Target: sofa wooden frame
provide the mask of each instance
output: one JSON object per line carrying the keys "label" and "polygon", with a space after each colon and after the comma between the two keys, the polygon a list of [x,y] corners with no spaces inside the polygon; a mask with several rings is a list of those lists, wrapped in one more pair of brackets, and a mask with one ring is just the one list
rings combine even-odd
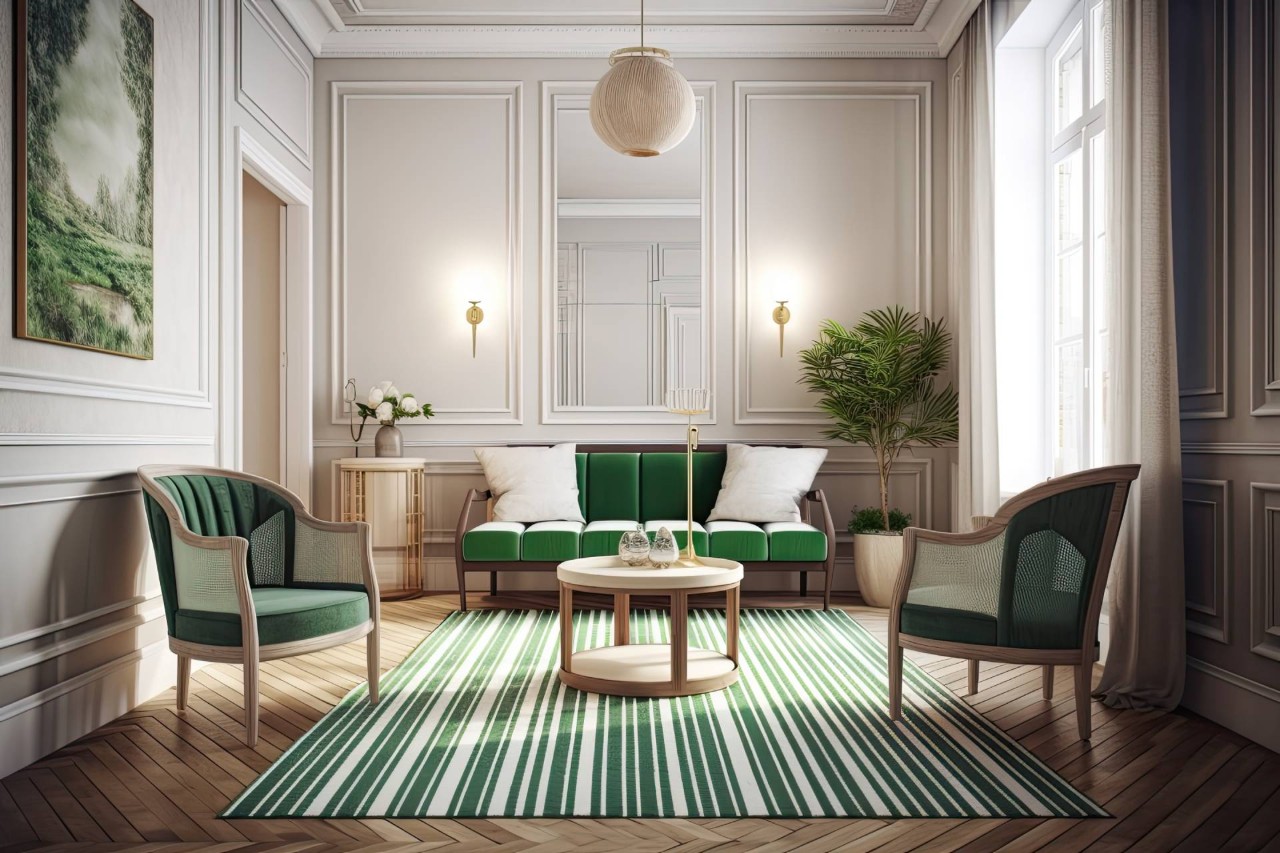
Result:
{"label": "sofa wooden frame", "polygon": [[[761,571],[800,572],[800,596],[808,597],[808,572],[824,572],[823,609],[830,610],[836,547],[835,531],[828,502],[822,489],[814,489],[802,496],[800,508],[802,521],[824,531],[827,539],[827,552],[825,560],[812,562],[796,561],[765,561],[743,562],[744,570],[755,565]],[[490,596],[498,595],[498,572],[555,572],[560,561],[468,561],[463,556],[463,539],[465,534],[481,522],[473,521],[475,504],[488,504],[493,498],[491,491],[471,489],[465,498],[456,528],[454,543],[460,610],[467,610],[465,576],[469,573],[490,573]],[[580,445],[576,450],[580,453],[684,453],[684,444],[641,444],[637,445]],[[727,444],[703,444],[697,452],[725,452]],[[815,513],[822,524],[814,524]]]}
{"label": "sofa wooden frame", "polygon": [[[376,573],[373,565],[371,527],[367,522],[331,522],[314,517],[297,495],[275,482],[243,472],[211,467],[148,465],[137,469],[142,489],[157,502],[168,519],[171,534],[194,548],[230,552],[238,602],[243,646],[225,646],[196,643],[169,636],[169,648],[177,657],[176,709],[182,712],[187,706],[191,659],[222,663],[239,663],[243,665],[246,741],[249,747],[256,745],[259,731],[259,662],[301,655],[346,644],[367,636],[366,653],[370,704],[377,704],[380,668],[380,604]],[[259,645],[256,614],[248,572],[248,540],[238,536],[200,536],[189,529],[178,506],[158,480],[163,477],[184,475],[226,477],[256,484],[284,498],[293,507],[296,523],[327,532],[357,534],[360,538],[363,582],[369,598],[370,618],[361,624],[338,632],[296,641],[265,645]]]}
{"label": "sofa wooden frame", "polygon": [[[1053,669],[1055,665],[1073,666],[1075,702],[1078,731],[1082,741],[1091,739],[1091,673],[1097,657],[1096,641],[1102,603],[1131,483],[1138,477],[1140,466],[1135,464],[1097,468],[1051,479],[1009,499],[985,527],[968,533],[950,533],[914,528],[905,530],[904,555],[891,609],[888,642],[889,714],[894,721],[901,717],[903,649],[968,660],[968,694],[976,693],[980,661],[1043,665],[1042,694],[1046,700],[1053,696]],[[1016,513],[1046,498],[1080,488],[1106,484],[1115,485],[1099,554],[1099,560],[1088,595],[1080,648],[1040,649],[981,645],[939,640],[900,633],[901,613],[908,594],[915,565],[916,550],[920,541],[959,546],[977,545],[1001,536]]]}

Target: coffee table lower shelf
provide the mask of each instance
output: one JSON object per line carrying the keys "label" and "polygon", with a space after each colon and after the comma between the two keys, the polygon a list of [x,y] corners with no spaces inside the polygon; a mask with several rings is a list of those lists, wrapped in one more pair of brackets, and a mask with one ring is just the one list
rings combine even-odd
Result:
{"label": "coffee table lower shelf", "polygon": [[560,680],[574,689],[613,695],[642,697],[694,695],[723,689],[737,682],[740,673],[735,660],[720,652],[693,647],[688,648],[686,676],[682,685],[677,687],[672,676],[672,647],[665,644],[632,644],[602,647],[573,653],[570,671],[560,670]]}

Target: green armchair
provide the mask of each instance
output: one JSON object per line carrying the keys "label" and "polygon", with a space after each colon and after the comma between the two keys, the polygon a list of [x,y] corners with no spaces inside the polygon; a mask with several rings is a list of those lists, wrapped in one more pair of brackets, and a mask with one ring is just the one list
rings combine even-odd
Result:
{"label": "green armchair", "polygon": [[1054,665],[1075,667],[1075,700],[1079,736],[1086,741],[1091,736],[1090,703],[1092,665],[1097,659],[1097,631],[1102,600],[1130,486],[1140,471],[1136,464],[1088,470],[1046,481],[1008,500],[986,526],[972,533],[956,534],[910,528],[905,531],[904,556],[890,615],[889,648],[889,698],[891,719],[900,719],[902,692],[902,657],[904,648],[969,660],[969,693],[976,693],[979,660],[1043,665],[1043,698],[1052,699]]}
{"label": "green armchair", "polygon": [[372,560],[370,527],[364,522],[334,523],[314,518],[295,494],[265,479],[235,471],[198,467],[143,466],[138,471],[159,574],[171,649],[178,657],[177,708],[186,708],[191,659],[243,664],[247,744],[256,745],[258,734],[258,662],[309,653],[366,637],[369,702],[378,702],[380,600]]}

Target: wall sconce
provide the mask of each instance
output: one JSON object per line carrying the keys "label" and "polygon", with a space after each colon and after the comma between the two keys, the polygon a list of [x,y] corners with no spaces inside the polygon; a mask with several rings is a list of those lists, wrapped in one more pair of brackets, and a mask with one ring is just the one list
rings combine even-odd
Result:
{"label": "wall sconce", "polygon": [[472,345],[472,354],[474,359],[476,355],[477,328],[484,318],[484,312],[479,306],[480,300],[469,301],[471,307],[466,310],[466,321],[471,325]]}
{"label": "wall sconce", "polygon": [[772,318],[779,328],[779,356],[781,359],[784,355],[784,344],[785,326],[791,318],[791,311],[786,306],[787,300],[778,300],[776,309],[773,309]]}

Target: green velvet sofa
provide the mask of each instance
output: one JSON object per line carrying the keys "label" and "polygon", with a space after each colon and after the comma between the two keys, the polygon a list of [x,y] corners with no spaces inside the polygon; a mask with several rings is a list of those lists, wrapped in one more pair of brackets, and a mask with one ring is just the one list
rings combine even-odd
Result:
{"label": "green velvet sofa", "polygon": [[[493,499],[489,491],[471,490],[464,500],[455,535],[455,553],[461,609],[466,610],[465,576],[470,572],[490,573],[490,594],[497,595],[499,572],[554,572],[560,562],[576,558],[616,554],[621,533],[643,523],[651,539],[660,526],[669,526],[681,547],[686,546],[686,453],[676,445],[638,446],[581,446],[576,456],[579,504],[587,523],[557,521],[528,524],[485,520],[489,514],[480,508]],[[705,445],[693,455],[694,548],[698,554],[741,561],[747,571],[799,571],[801,594],[808,595],[807,572],[824,572],[823,607],[829,609],[835,556],[833,522],[823,491],[813,489],[800,501],[802,521],[758,524],[739,521],[707,521],[719,492],[726,461],[724,445]]]}

